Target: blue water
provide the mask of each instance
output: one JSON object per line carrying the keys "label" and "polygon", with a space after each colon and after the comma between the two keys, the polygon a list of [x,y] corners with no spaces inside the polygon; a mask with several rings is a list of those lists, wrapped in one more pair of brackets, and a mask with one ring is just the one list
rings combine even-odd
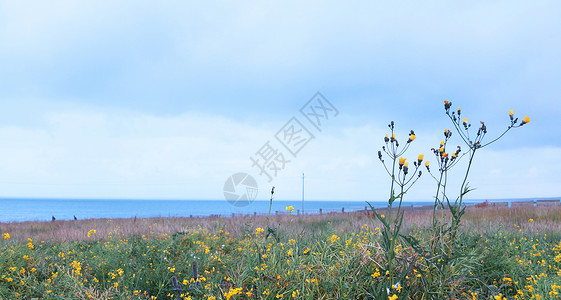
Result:
{"label": "blue water", "polygon": [[[16,199],[2,198],[0,202],[0,222],[47,221],[51,221],[52,215],[58,220],[72,220],[75,216],[79,219],[101,218],[162,217],[187,217],[192,216],[201,217],[214,215],[229,216],[233,214],[254,214],[267,215],[269,208],[269,201],[255,201],[245,207],[235,207],[225,200],[105,200],[83,199]],[[363,201],[305,201],[303,211],[307,214],[318,214],[321,208],[323,213],[340,212],[344,208],[345,212],[363,210],[368,205]],[[295,208],[294,214],[302,211],[302,201],[286,201],[274,200],[271,211],[272,215],[277,211],[285,213],[287,205]],[[488,199],[492,202],[523,201],[533,201],[533,199],[560,199],[556,198],[500,199]],[[418,201],[414,202],[404,202],[404,207],[432,205],[433,201]],[[387,207],[387,201],[369,202],[376,208]],[[465,204],[482,203],[483,199],[466,200]]]}
{"label": "blue water", "polygon": [[[57,220],[72,220],[75,216],[79,219],[99,218],[164,217],[209,216],[213,215],[230,216],[234,214],[267,214],[269,209],[269,201],[256,201],[245,207],[235,207],[225,200],[124,200],[58,199],[0,199],[0,222],[50,221],[53,215]],[[303,211],[307,214],[318,214],[321,208],[323,213],[334,212],[339,212],[344,208],[345,212],[363,210],[367,204],[362,201],[305,201]],[[302,201],[284,201],[274,200],[271,211],[272,215],[277,211],[285,213],[287,205],[295,208],[294,214],[302,211]],[[387,207],[387,202],[370,202],[375,207]],[[410,202],[407,206],[413,205],[418,206],[431,204],[431,202]]]}

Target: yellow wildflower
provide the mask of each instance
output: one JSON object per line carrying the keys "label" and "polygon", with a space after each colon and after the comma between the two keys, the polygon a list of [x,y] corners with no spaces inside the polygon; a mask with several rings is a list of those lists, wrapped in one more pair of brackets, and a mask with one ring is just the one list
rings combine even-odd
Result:
{"label": "yellow wildflower", "polygon": [[521,125],[523,125],[530,122],[530,118],[527,116],[525,116],[522,121]]}
{"label": "yellow wildflower", "polygon": [[9,240],[10,238],[10,237],[9,233],[4,233],[3,236],[4,241],[5,240]]}
{"label": "yellow wildflower", "polygon": [[403,166],[406,160],[406,158],[401,158],[400,156],[399,161],[399,165],[402,166]]}
{"label": "yellow wildflower", "polygon": [[418,162],[419,164],[423,161],[424,157],[423,153],[422,155],[421,153],[418,157]]}

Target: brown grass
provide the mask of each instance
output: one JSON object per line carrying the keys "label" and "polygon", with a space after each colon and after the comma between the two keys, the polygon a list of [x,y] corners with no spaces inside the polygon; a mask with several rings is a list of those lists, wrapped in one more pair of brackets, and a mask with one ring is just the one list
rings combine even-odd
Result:
{"label": "brown grass", "polygon": [[[106,219],[87,219],[75,221],[0,223],[0,233],[9,233],[12,239],[18,241],[26,241],[29,237],[36,241],[60,241],[97,239],[107,237],[110,232],[119,233],[125,237],[133,235],[160,236],[165,233],[169,235],[179,232],[187,232],[200,228],[207,229],[211,232],[226,231],[235,236],[254,233],[257,227],[265,228],[266,224],[266,216],[235,216],[231,217],[179,218],[146,218]],[[492,206],[485,208],[468,207],[462,221],[462,229],[482,233],[498,229],[510,231],[517,231],[521,228],[524,232],[535,233],[561,232],[561,205],[534,207],[530,205],[509,208],[504,206]],[[376,226],[381,226],[372,216],[371,212],[360,211],[348,213],[332,213],[320,215],[308,215],[304,216],[288,215],[271,216],[271,224],[281,231],[292,233],[318,233],[322,231],[331,231],[341,233],[357,231],[365,224]],[[431,208],[410,210],[406,207],[403,225],[403,231],[408,231],[430,226],[432,214]],[[97,232],[94,236],[88,238],[86,233],[94,228]],[[533,218],[533,222],[528,221]]]}

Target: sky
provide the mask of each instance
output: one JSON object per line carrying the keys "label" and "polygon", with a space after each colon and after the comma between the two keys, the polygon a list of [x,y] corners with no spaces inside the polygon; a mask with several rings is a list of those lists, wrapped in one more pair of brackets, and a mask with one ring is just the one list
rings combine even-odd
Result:
{"label": "sky", "polygon": [[[430,148],[439,145],[444,128],[454,129],[444,112],[443,101],[449,99],[476,128],[481,120],[488,126],[487,142],[502,133],[509,124],[509,109],[518,117],[530,116],[531,123],[508,132],[502,139],[478,152],[468,180],[473,190],[468,198],[483,199],[561,196],[558,190],[561,150],[561,141],[555,137],[559,129],[561,84],[561,4],[556,1],[478,1],[445,3],[409,1],[390,3],[379,1],[291,1],[273,2],[251,1],[168,1],[161,3],[142,1],[0,1],[0,198],[201,199],[224,199],[225,182],[235,173],[250,174],[258,184],[257,200],[267,200],[274,185],[277,199],[297,200],[302,198],[302,173],[306,173],[306,200],[384,201],[388,198],[391,181],[377,157],[390,121],[395,121],[397,138],[403,143],[412,128],[418,137],[404,155],[412,163],[419,153],[435,163]],[[405,196],[406,201],[432,200],[437,183],[425,173]],[[251,161],[266,150],[285,162],[270,179]],[[466,169],[465,159],[449,172],[449,196],[456,196]],[[295,125],[305,128],[292,154],[279,137]],[[316,126],[300,111],[309,112],[319,99],[327,108]],[[463,145],[454,131],[450,144]]]}

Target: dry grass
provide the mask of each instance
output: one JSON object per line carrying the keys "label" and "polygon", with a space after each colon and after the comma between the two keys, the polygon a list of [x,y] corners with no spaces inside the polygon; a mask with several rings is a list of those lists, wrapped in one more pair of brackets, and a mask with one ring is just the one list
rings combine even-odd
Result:
{"label": "dry grass", "polygon": [[[167,218],[87,219],[76,221],[0,223],[0,233],[9,232],[13,240],[24,241],[30,238],[36,241],[61,241],[94,239],[107,236],[110,232],[117,231],[124,236],[139,235],[153,236],[193,230],[199,228],[207,229],[211,232],[226,231],[235,236],[251,233],[255,227],[265,227],[266,221],[266,216],[236,216],[232,217],[183,218]],[[497,229],[517,231],[521,229],[529,233],[561,232],[561,205],[533,207],[529,205],[509,208],[502,206],[482,208],[468,207],[462,221],[464,230],[474,231],[483,233],[487,231]],[[304,216],[286,215],[271,216],[271,224],[283,231],[289,233],[299,233],[304,232],[312,234],[329,230],[336,232],[351,232],[360,228],[365,224],[372,224],[378,226],[371,213],[362,211],[349,213],[332,213],[320,215],[308,215]],[[406,209],[403,227],[404,232],[430,226],[432,214],[431,209],[418,209],[412,210]],[[93,229],[97,230],[96,236],[87,237],[87,232]],[[533,222],[528,221],[533,218]]]}

